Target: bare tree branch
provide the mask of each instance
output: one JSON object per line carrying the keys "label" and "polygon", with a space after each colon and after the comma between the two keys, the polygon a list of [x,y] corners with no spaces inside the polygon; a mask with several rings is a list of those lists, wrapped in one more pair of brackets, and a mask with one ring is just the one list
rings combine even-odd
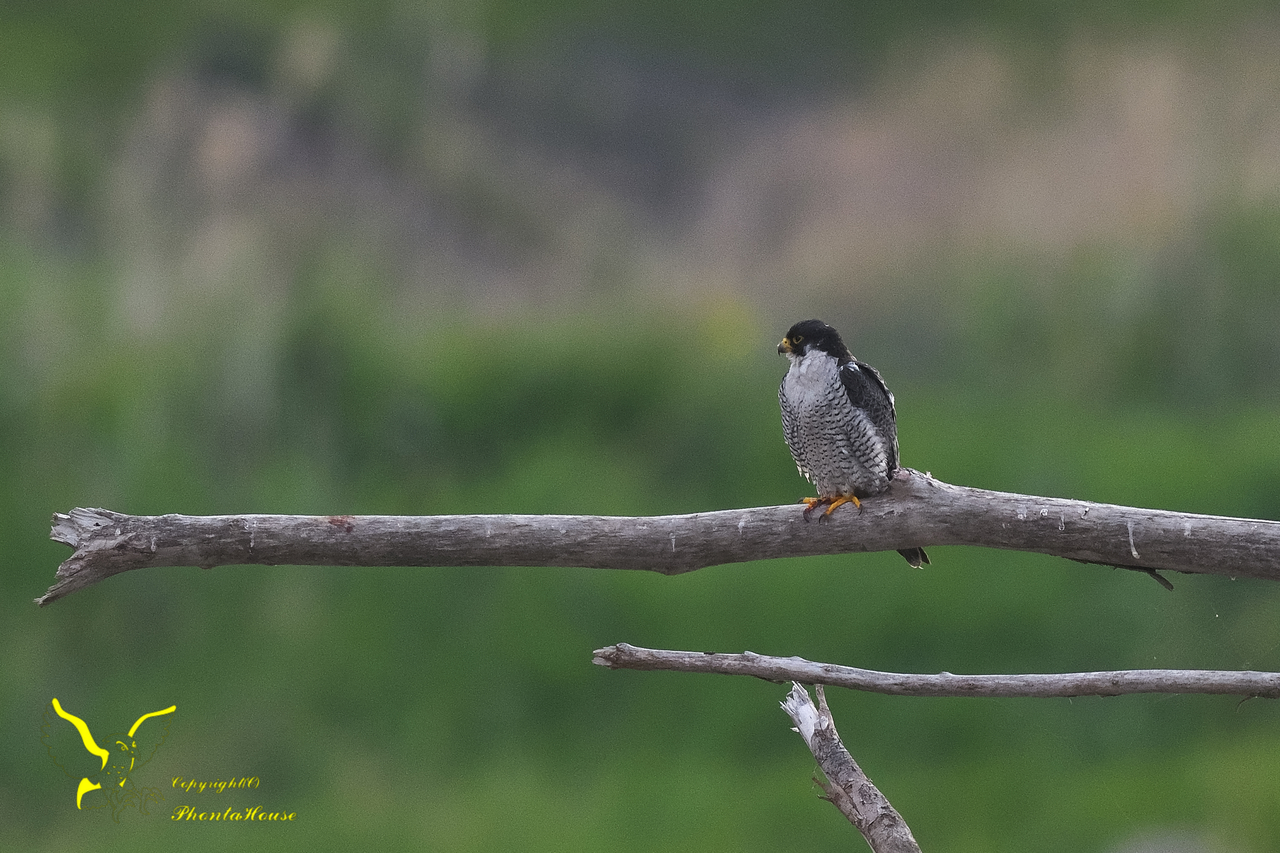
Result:
{"label": "bare tree branch", "polygon": [[875,853],[920,853],[920,849],[905,821],[864,773],[840,740],[821,685],[814,687],[819,702],[816,708],[805,689],[799,683],[793,683],[791,691],[781,705],[791,719],[820,766],[827,781],[816,779],[826,796],[862,834]]}
{"label": "bare tree branch", "polygon": [[657,670],[751,676],[779,683],[793,681],[901,696],[964,697],[1046,697],[1112,696],[1140,693],[1214,694],[1280,699],[1280,673],[1242,671],[1176,670],[1130,670],[1051,674],[998,675],[911,674],[891,673],[810,661],[797,657],[771,657],[748,652],[733,654],[647,649],[622,643],[594,651],[593,663],[614,669]]}
{"label": "bare tree branch", "polygon": [[950,485],[906,468],[885,495],[866,500],[862,511],[844,507],[824,522],[805,522],[799,505],[730,510],[670,516],[630,517],[534,515],[408,516],[298,516],[276,515],[188,516],[131,516],[95,508],[55,514],[51,538],[77,549],[58,569],[56,582],[38,602],[43,605],[120,572],[152,566],[215,566],[223,564],[381,566],[561,566],[647,570],[673,575],[715,565],[773,558],[893,550],[915,546],[970,545],[1046,553],[1084,562],[1103,563],[1152,573],[1161,570],[1280,579],[1280,522],[1199,515],[998,492]]}

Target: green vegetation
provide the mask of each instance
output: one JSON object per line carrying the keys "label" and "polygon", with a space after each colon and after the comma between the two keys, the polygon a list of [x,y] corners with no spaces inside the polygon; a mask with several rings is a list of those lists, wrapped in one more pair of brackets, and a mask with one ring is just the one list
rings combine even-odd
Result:
{"label": "green vegetation", "polygon": [[[1053,262],[997,249],[900,273],[878,291],[677,294],[654,287],[644,248],[620,242],[582,256],[582,293],[478,293],[441,258],[472,235],[432,231],[433,217],[458,216],[512,239],[466,244],[495,279],[563,237],[535,191],[425,163],[418,121],[438,104],[411,74],[430,29],[399,4],[123,6],[65,3],[15,10],[0,31],[0,79],[13,82],[0,105],[0,306],[0,588],[1,817],[14,850],[212,850],[234,845],[286,850],[854,850],[859,842],[808,782],[814,766],[777,705],[786,689],[752,680],[606,671],[589,665],[591,650],[611,643],[780,654],[900,671],[1027,672],[1162,666],[1280,670],[1280,586],[1216,577],[1176,577],[1170,594],[1142,575],[1026,554],[932,547],[933,566],[909,571],[895,553],[721,566],[676,578],[580,570],[247,568],[149,570],[120,576],[41,611],[32,605],[68,551],[46,540],[50,512],[91,505],[132,513],[669,513],[788,502],[807,493],[782,442],[774,393],[784,367],[772,346],[799,314],[826,314],[897,393],[904,462],[958,484],[1218,514],[1280,519],[1280,349],[1275,340],[1280,223],[1269,204],[1224,200],[1180,247],[1136,260],[1122,248],[1085,244]],[[832,694],[841,734],[929,851],[1108,851],[1147,832],[1186,832],[1215,850],[1269,851],[1280,838],[1280,736],[1273,702],[1181,696],[1057,701],[923,700]],[[351,48],[343,72],[289,104],[324,143],[340,137],[371,163],[434,203],[412,239],[440,248],[420,270],[349,207],[330,212],[323,229],[294,214],[313,197],[300,193],[265,214],[189,225],[190,185],[120,164],[152,79],[185,64],[282,98],[271,57],[287,28],[309,14],[332,22]],[[815,68],[903,61],[895,45],[957,28],[1034,37],[1052,54],[1059,29],[1141,26],[1188,30],[1223,10],[1189,3],[1082,4],[1065,20],[1052,4],[902,4],[892,19],[860,4],[810,3],[791,31],[792,4],[614,7],[564,2],[537,9],[513,2],[425,17],[475,32],[501,62],[591,35],[641,53],[723,69],[749,66],[790,86]],[[257,799],[197,799],[198,807],[261,805],[298,812],[291,826],[178,825],[166,817],[185,795],[169,790],[160,816],[84,814],[40,743],[40,716],[52,697],[106,730],[176,703],[172,734],[147,769],[150,786],[180,777],[261,777]],[[602,203],[604,229],[634,223]]]}
{"label": "green vegetation", "polygon": [[[662,512],[778,502],[804,493],[778,436],[772,393],[780,368],[760,327],[722,315],[630,322],[593,314],[522,324],[491,320],[344,345],[337,323],[291,329],[299,343],[280,356],[279,414],[247,425],[200,392],[219,382],[212,364],[139,362],[126,345],[94,349],[87,375],[54,377],[5,425],[16,488],[5,491],[8,689],[4,714],[18,736],[7,744],[13,829],[33,849],[65,843],[65,833],[97,833],[53,791],[33,722],[50,695],[120,720],[156,703],[177,702],[181,716],[155,764],[177,774],[261,775],[264,793],[301,814],[299,826],[273,829],[289,849],[365,842],[460,849],[801,848],[840,841],[847,830],[814,799],[804,781],[811,765],[775,707],[779,687],[721,679],[605,672],[588,666],[590,649],[621,640],[667,647],[754,650],[912,671],[1042,671],[1153,665],[1276,668],[1280,642],[1273,615],[1280,593],[1254,582],[1178,577],[1173,595],[1140,576],[1027,555],[940,548],[929,571],[906,571],[886,554],[717,568],[674,579],[572,570],[353,570],[292,568],[149,571],[120,577],[39,613],[27,606],[64,552],[42,540],[49,509],[96,503],[136,512]],[[838,695],[833,701],[858,756],[908,815],[923,843],[954,849],[1080,850],[1148,825],[1195,826],[1247,844],[1280,832],[1263,769],[1280,756],[1270,703],[1189,697],[1043,702],[929,701]],[[1203,422],[1132,407],[1082,409],[1051,397],[1001,400],[926,385],[899,387],[907,458],[954,482],[1221,513],[1274,516],[1280,449],[1263,441],[1277,412],[1242,408]],[[131,846],[226,843],[222,830],[132,826],[116,832]]]}

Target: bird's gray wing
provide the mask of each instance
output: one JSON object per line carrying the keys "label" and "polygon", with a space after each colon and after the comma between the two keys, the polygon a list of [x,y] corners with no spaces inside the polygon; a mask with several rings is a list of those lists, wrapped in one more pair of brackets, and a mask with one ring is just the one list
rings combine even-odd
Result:
{"label": "bird's gray wing", "polygon": [[880,435],[887,437],[889,444],[888,474],[891,478],[899,463],[894,398],[876,369],[855,359],[845,363],[840,370],[840,378],[851,405],[864,411]]}

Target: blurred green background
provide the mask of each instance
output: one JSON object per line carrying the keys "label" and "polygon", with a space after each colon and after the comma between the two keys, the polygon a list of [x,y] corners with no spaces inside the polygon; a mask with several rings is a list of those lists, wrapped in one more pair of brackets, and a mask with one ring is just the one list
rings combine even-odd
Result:
{"label": "blurred green background", "polygon": [[[590,665],[591,650],[611,643],[769,653],[910,672],[1021,672],[1157,666],[1280,670],[1280,586],[1223,577],[1175,576],[1172,594],[1143,576],[1025,554],[934,547],[932,567],[910,571],[895,554],[771,561],[668,577],[567,569],[154,569],[120,576],[41,610],[32,604],[69,550],[46,540],[51,512],[89,505],[133,513],[669,513],[791,502],[808,493],[782,443],[774,390],[786,366],[773,347],[793,320],[822,316],[897,393],[904,463],[965,485],[1218,514],[1280,519],[1280,20],[1266,3],[715,2],[711,3],[65,2],[0,9],[0,503],[1,819],[8,849],[201,850],[237,845],[280,850],[847,850],[862,844],[809,781],[815,766],[777,705],[787,689],[753,680],[607,671]],[[832,693],[844,740],[931,851],[1266,851],[1280,848],[1280,725],[1273,702],[1187,696],[1051,701],[930,700]],[[54,695],[102,734],[176,703],[170,736],[139,781],[260,777],[251,794],[168,795],[153,816],[83,812],[39,740],[42,714]],[[295,810],[291,826],[175,824],[166,815],[177,805]]]}

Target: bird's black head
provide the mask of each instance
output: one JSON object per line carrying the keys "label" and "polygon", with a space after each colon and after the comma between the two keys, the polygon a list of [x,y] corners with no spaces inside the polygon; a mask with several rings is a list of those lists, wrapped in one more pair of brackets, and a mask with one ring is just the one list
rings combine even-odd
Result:
{"label": "bird's black head", "polygon": [[842,360],[852,359],[851,354],[835,329],[819,320],[813,319],[798,322],[792,326],[778,346],[778,353],[801,356],[812,350],[818,350]]}

